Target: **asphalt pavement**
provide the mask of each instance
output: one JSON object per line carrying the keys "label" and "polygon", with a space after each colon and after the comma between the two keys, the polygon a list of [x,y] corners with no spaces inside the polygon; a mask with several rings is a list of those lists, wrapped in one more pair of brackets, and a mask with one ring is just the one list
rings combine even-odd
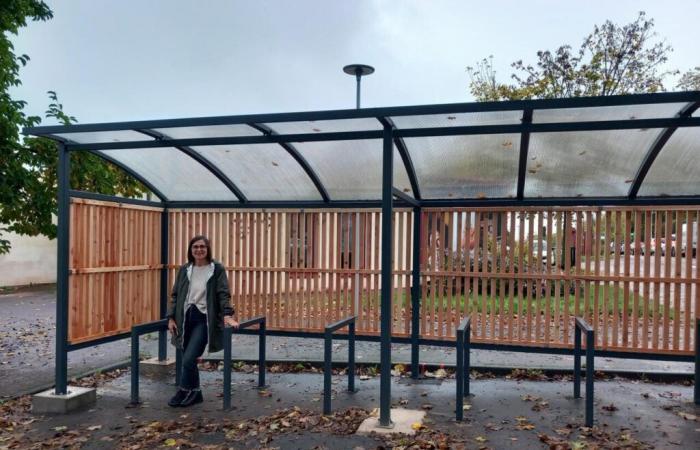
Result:
{"label": "asphalt pavement", "polygon": [[[3,312],[0,316],[0,398],[41,391],[53,385],[55,367],[54,363],[55,341],[55,286],[40,286],[0,293],[0,306]],[[573,363],[572,357],[568,356],[482,350],[472,350],[471,355],[471,367],[488,370],[506,370],[513,368],[547,370],[571,370]],[[129,338],[71,352],[68,359],[69,378],[126,363],[131,355]],[[271,337],[267,339],[267,358],[269,362],[321,362],[323,358],[323,339]],[[677,374],[692,376],[694,369],[693,363],[606,358],[596,359],[596,371],[625,372],[668,375]],[[434,366],[454,364],[455,354],[451,347],[422,346],[420,352],[421,363]],[[256,360],[258,348],[257,336],[239,335],[234,338],[232,357],[237,360]],[[358,342],[356,346],[356,361],[363,364],[379,364],[379,342]],[[142,336],[140,351],[145,356],[157,356],[157,334]],[[395,344],[392,348],[392,362],[408,364],[410,360],[410,346]],[[334,361],[342,362],[347,360],[347,341],[336,341],[334,345]],[[220,360],[223,355],[219,353],[205,354],[205,359]],[[168,344],[169,356],[174,355],[173,348]]]}

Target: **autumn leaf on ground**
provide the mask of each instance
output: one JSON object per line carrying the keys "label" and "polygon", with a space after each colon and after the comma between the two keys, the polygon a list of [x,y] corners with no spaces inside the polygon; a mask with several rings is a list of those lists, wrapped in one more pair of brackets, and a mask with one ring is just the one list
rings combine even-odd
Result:
{"label": "autumn leaf on ground", "polygon": [[173,438],[169,438],[164,441],[164,445],[170,447],[175,446],[177,445],[177,441]]}
{"label": "autumn leaf on ground", "polygon": [[696,415],[680,411],[678,411],[677,414],[681,417],[686,420],[699,421],[700,421],[700,417]]}
{"label": "autumn leaf on ground", "polygon": [[482,443],[486,442],[488,439],[482,436],[478,436],[474,438],[477,442]]}
{"label": "autumn leaf on ground", "polygon": [[601,408],[604,410],[612,412],[617,411],[618,409],[615,405],[611,403],[610,405],[605,405]]}

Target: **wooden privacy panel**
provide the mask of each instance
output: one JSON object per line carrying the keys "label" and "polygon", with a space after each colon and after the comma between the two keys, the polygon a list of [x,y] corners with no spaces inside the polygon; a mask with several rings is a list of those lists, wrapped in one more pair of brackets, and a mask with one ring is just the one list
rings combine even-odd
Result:
{"label": "wooden privacy panel", "polygon": [[475,341],[547,347],[572,346],[575,317],[582,314],[596,329],[597,348],[635,352],[692,354],[694,320],[700,309],[696,252],[700,221],[697,208],[639,209],[635,208],[511,209],[476,208],[472,209],[425,209],[422,214],[421,257],[422,308],[421,333],[423,337],[451,339],[461,318],[470,313]]}
{"label": "wooden privacy panel", "polygon": [[[267,327],[271,329],[299,331],[322,331],[325,325],[352,314],[358,315],[357,332],[363,334],[378,334],[381,273],[381,214],[379,210],[269,210],[169,210],[170,245],[169,278],[171,288],[177,268],[187,260],[187,246],[190,238],[202,233],[211,239],[213,257],[222,262],[227,269],[235,309],[239,318],[246,319],[263,313],[268,317]],[[398,209],[394,215],[394,273],[393,330],[395,335],[408,335],[410,331],[410,285],[412,212]]]}
{"label": "wooden privacy panel", "polygon": [[133,325],[160,319],[160,251],[161,209],[157,208],[75,198],[71,198],[70,213],[70,237],[69,320],[68,339],[70,343],[78,343],[130,331]]}

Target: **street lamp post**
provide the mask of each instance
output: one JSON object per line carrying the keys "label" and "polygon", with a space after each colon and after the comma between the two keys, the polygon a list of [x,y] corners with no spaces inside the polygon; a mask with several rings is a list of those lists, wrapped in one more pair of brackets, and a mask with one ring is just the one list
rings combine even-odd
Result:
{"label": "street lamp post", "polygon": [[344,72],[350,75],[355,75],[357,83],[356,92],[356,108],[360,110],[360,91],[361,77],[365,75],[371,75],[375,70],[372,66],[360,64],[349,64],[351,65],[346,65],[343,69]]}

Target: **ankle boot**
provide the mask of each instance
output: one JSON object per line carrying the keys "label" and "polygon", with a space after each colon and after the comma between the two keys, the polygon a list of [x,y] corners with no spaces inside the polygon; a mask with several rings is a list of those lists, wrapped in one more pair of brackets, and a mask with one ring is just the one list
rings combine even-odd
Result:
{"label": "ankle boot", "polygon": [[182,389],[178,389],[178,390],[174,396],[169,400],[168,405],[172,407],[178,407],[185,398],[187,395],[189,391]]}
{"label": "ankle boot", "polygon": [[195,404],[203,402],[203,398],[201,390],[190,390],[180,404],[181,407],[186,407],[191,406]]}

